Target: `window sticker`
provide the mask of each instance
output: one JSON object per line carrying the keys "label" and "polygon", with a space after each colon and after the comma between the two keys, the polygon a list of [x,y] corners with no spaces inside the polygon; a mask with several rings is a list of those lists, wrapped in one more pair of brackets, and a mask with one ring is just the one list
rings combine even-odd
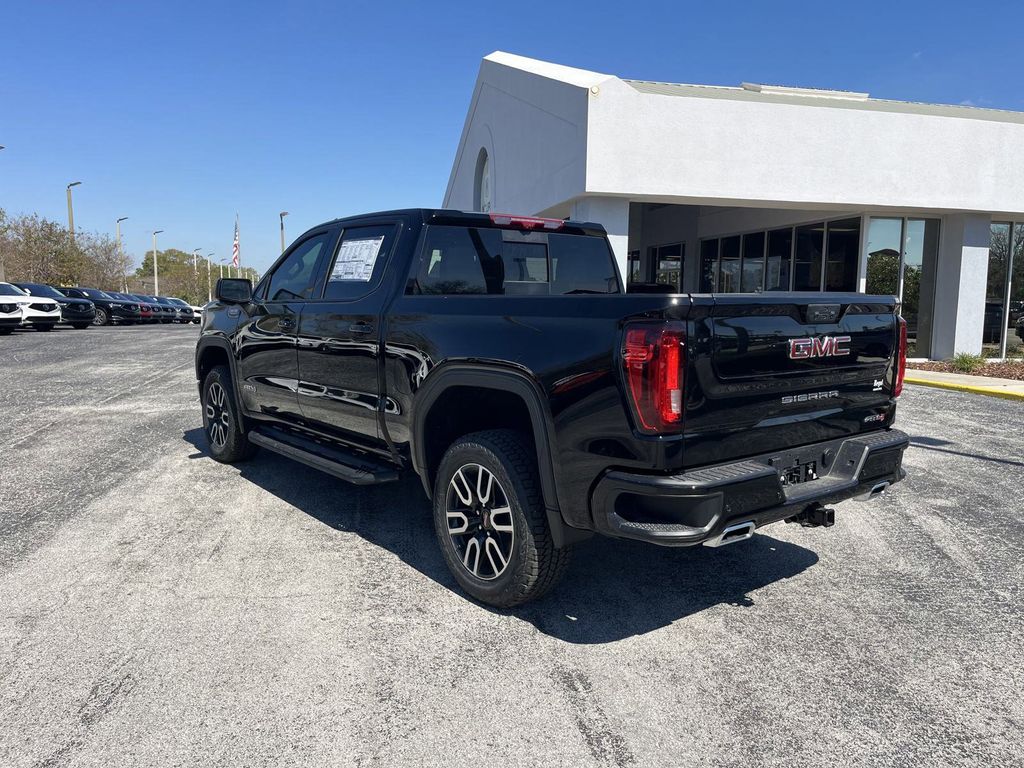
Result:
{"label": "window sticker", "polygon": [[384,235],[372,238],[343,240],[331,274],[330,281],[350,281],[369,282],[384,239]]}

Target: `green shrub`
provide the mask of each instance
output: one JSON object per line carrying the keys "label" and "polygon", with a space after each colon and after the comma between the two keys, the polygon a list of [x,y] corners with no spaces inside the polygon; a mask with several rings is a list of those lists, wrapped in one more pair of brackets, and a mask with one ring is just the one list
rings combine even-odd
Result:
{"label": "green shrub", "polygon": [[985,359],[983,355],[963,352],[955,355],[952,361],[952,366],[957,371],[970,374],[975,372],[985,365]]}

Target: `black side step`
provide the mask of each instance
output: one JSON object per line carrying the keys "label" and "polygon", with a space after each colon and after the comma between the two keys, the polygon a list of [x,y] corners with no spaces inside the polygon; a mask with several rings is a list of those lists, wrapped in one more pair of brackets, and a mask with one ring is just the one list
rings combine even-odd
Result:
{"label": "black side step", "polygon": [[338,447],[324,445],[302,437],[277,430],[268,429],[264,431],[257,430],[250,431],[247,438],[254,444],[356,485],[368,485],[396,481],[399,477],[399,473],[394,467],[355,452],[350,452]]}

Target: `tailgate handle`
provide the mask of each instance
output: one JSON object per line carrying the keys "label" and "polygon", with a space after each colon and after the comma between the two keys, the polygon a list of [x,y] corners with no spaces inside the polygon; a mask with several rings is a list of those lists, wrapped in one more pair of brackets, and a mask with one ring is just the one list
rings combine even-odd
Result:
{"label": "tailgate handle", "polygon": [[837,321],[841,310],[841,305],[835,304],[811,304],[807,306],[806,319],[808,323],[833,323]]}

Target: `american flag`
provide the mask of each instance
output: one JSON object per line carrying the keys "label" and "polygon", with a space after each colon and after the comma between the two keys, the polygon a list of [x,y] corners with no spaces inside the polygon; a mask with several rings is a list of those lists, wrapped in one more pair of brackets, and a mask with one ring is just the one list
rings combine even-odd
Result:
{"label": "american flag", "polygon": [[234,232],[234,237],[232,249],[232,262],[234,267],[238,268],[240,263],[239,232],[238,216],[236,214],[236,220]]}

